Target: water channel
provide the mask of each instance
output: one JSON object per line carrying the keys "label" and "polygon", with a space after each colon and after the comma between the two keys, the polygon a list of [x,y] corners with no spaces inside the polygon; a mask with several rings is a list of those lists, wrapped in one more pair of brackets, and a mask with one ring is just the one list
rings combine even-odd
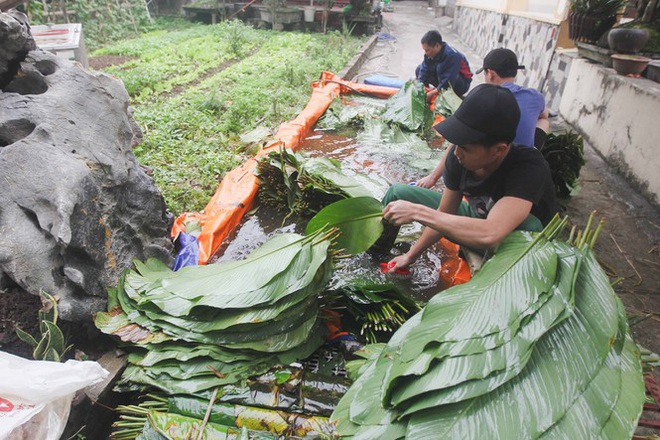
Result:
{"label": "water channel", "polygon": [[[338,130],[321,128],[323,121],[301,142],[299,151],[310,156],[322,156],[338,160],[341,164],[343,172],[347,174],[361,173],[369,176],[373,183],[371,190],[375,198],[381,199],[390,184],[397,182],[411,183],[427,175],[439,161],[446,147],[436,136],[427,141],[412,133],[390,128],[371,115],[374,107],[383,106],[383,100],[360,97],[350,97],[341,99],[350,113],[362,113],[363,121],[359,130],[349,127],[343,127]],[[404,280],[380,273],[379,263],[387,260],[363,253],[341,261],[341,265],[337,268],[328,288],[335,289],[356,279],[380,283],[391,282],[420,302],[425,303],[435,294],[447,287],[439,280],[439,269],[444,255],[441,248],[431,248],[411,268],[411,276]],[[217,262],[242,259],[273,235],[288,232],[304,233],[307,219],[288,218],[283,224],[283,214],[263,206],[259,206],[245,217],[235,232],[228,237],[210,261]],[[421,225],[413,224],[403,227],[392,255],[405,251],[421,232]]]}

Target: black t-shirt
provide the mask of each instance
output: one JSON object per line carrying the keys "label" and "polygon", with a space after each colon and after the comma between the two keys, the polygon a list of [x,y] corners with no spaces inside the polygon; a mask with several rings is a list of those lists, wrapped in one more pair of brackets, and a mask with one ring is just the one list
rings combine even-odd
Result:
{"label": "black t-shirt", "polygon": [[489,176],[481,181],[475,180],[471,173],[459,163],[452,149],[447,157],[445,170],[443,177],[446,187],[451,190],[459,191],[465,196],[474,212],[481,218],[486,218],[493,205],[500,199],[506,196],[516,197],[533,202],[531,211],[545,226],[557,212],[554,186],[548,164],[540,152],[535,148],[513,144],[509,152],[498,169]]}

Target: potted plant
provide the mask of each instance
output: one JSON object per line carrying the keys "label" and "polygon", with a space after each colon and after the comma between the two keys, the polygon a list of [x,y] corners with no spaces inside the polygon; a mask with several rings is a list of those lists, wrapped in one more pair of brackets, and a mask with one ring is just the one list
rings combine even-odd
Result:
{"label": "potted plant", "polygon": [[610,56],[615,60],[613,66],[620,75],[639,76],[647,67],[652,60],[647,57],[639,56],[638,52],[643,49],[653,33],[652,39],[648,52],[660,52],[660,0],[639,0],[635,3],[637,15],[636,19],[611,30],[608,34],[608,42],[610,49],[616,53]]}
{"label": "potted plant", "polygon": [[287,7],[287,0],[262,0],[266,8],[259,9],[261,21],[272,23],[272,28],[275,30],[281,30],[285,24],[298,23],[302,20],[302,10],[298,8]]}
{"label": "potted plant", "polygon": [[572,0],[571,3],[569,17],[569,38],[576,41],[590,43],[594,43],[616,23],[617,14],[626,4],[626,0]]}

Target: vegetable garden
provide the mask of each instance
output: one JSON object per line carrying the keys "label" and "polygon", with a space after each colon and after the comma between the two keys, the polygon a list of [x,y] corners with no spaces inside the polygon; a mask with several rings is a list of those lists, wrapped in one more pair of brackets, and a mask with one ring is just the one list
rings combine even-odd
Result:
{"label": "vegetable garden", "polygon": [[144,141],[134,149],[138,161],[154,170],[153,176],[164,195],[169,208],[174,214],[202,209],[226,172],[241,163],[252,154],[251,148],[263,138],[241,142],[241,136],[259,128],[273,129],[297,115],[308,100],[311,82],[317,80],[323,70],[340,70],[361,44],[361,39],[335,32],[328,34],[281,33],[256,30],[236,20],[213,26],[187,25],[184,30],[156,31],[141,38],[120,43],[99,50],[94,55],[119,55],[132,58],[129,62],[108,68],[107,72],[122,79],[132,99],[135,120],[144,132]]}

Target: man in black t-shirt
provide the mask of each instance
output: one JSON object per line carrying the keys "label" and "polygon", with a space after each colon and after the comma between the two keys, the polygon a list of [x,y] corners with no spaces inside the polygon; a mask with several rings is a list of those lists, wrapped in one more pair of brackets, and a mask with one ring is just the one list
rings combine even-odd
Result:
{"label": "man in black t-shirt", "polygon": [[393,259],[393,270],[406,267],[413,262],[430,246],[444,236],[457,243],[478,249],[493,249],[514,229],[540,231],[556,213],[555,194],[550,171],[546,161],[538,150],[512,144],[520,116],[520,110],[513,94],[506,88],[490,84],[484,84],[474,88],[453,115],[435,126],[436,130],[454,145],[447,157],[444,178],[446,189],[442,194],[428,189],[397,184],[390,188],[384,199],[384,220],[390,225],[374,247],[378,251],[392,245],[400,225],[417,221],[426,226],[420,238],[408,252]]}

